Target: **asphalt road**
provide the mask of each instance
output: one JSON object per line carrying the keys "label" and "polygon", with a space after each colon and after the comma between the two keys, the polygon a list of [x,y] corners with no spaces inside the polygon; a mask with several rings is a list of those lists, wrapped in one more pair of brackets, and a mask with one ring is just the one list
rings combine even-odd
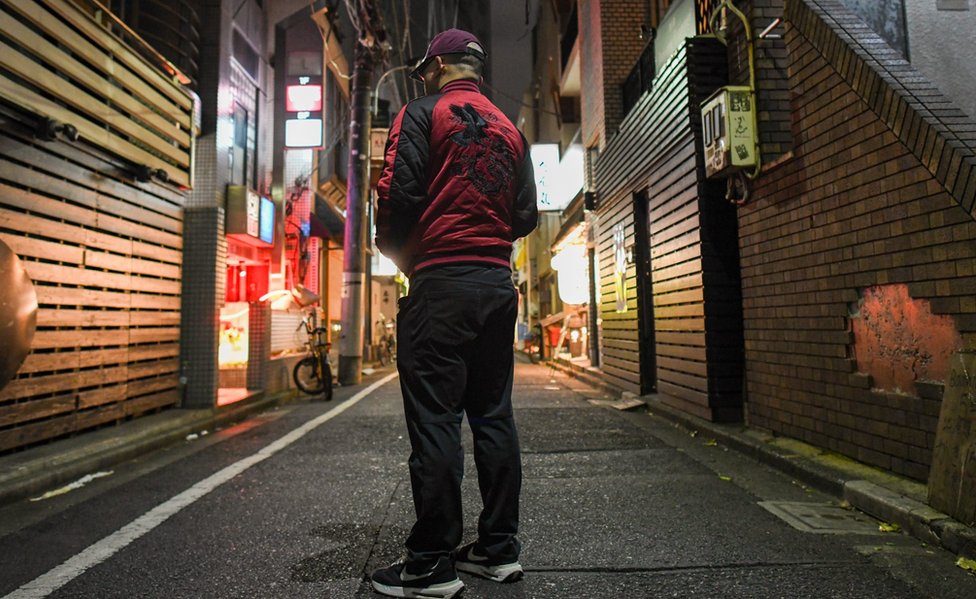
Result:
{"label": "asphalt road", "polygon": [[[228,429],[216,431],[120,465],[81,488],[43,500],[19,502],[0,509],[0,598],[345,598],[374,596],[364,578],[372,569],[394,561],[413,520],[406,460],[409,452],[396,378],[366,393],[368,386],[391,376],[389,370],[370,377],[359,387],[338,389],[333,403],[295,402]],[[701,436],[644,413],[626,413],[588,403],[599,394],[569,378],[536,365],[518,365],[515,396],[524,457],[521,537],[526,578],[518,584],[500,585],[463,575],[466,599],[654,597],[755,598],[976,598],[976,577],[955,566],[955,556],[897,532],[882,533],[870,517],[837,507],[836,500],[792,481],[784,475]],[[480,502],[470,453],[465,481],[466,541],[472,539]],[[774,513],[801,511],[795,527]],[[797,527],[838,530],[831,533],[802,531]],[[819,518],[804,517],[802,512],[818,512]]]}

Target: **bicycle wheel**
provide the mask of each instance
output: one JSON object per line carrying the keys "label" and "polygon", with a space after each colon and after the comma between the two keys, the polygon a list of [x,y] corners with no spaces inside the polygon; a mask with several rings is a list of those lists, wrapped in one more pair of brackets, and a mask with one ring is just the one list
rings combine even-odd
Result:
{"label": "bicycle wheel", "polygon": [[[304,392],[311,395],[315,395],[325,391],[326,386],[322,371],[317,365],[315,356],[310,355],[301,359],[295,366],[293,370],[293,378],[297,387]],[[331,382],[331,372],[329,372],[329,381]],[[328,389],[331,391],[331,383]]]}

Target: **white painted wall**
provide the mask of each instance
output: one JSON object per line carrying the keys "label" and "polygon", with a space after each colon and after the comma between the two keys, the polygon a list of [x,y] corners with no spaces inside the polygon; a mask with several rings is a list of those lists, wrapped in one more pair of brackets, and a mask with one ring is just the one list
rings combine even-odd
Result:
{"label": "white painted wall", "polygon": [[[913,66],[929,79],[952,101],[972,118],[976,120],[976,0],[905,0],[910,59]],[[961,7],[965,10],[945,10],[949,7]]]}

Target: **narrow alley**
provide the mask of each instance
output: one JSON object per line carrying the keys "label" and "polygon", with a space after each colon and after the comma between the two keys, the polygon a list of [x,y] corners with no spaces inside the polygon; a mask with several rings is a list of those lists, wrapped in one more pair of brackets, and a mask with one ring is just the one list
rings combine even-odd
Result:
{"label": "narrow alley", "polygon": [[[398,557],[413,516],[406,462],[409,450],[396,377],[389,368],[371,375],[361,386],[338,388],[334,403],[295,401],[221,431],[201,431],[183,442],[115,467],[81,488],[45,499],[12,503],[0,510],[0,596],[6,598],[228,598],[373,597],[364,575]],[[591,403],[608,399],[579,381],[541,365],[517,365],[515,396],[525,466],[521,536],[526,579],[504,586],[463,575],[467,598],[704,597],[708,598],[883,597],[976,597],[976,579],[954,565],[955,556],[899,532],[881,533],[878,522],[858,512],[839,509],[837,501],[702,435],[639,410],[626,412]],[[832,535],[800,531],[772,513],[799,506],[824,512],[819,521],[834,519]],[[480,503],[470,452],[464,486],[469,539]]]}

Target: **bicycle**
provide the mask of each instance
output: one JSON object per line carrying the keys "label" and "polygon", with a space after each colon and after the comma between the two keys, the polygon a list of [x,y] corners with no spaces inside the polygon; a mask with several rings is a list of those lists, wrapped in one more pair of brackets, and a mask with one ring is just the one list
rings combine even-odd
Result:
{"label": "bicycle", "polygon": [[379,345],[379,355],[380,365],[385,366],[391,364],[396,360],[395,341],[394,335],[390,334],[381,338]]}
{"label": "bicycle", "polygon": [[306,331],[308,354],[296,363],[293,370],[293,378],[296,385],[303,392],[310,395],[324,394],[325,402],[333,399],[332,371],[329,356],[329,350],[331,345],[327,340],[328,330],[323,327],[316,327],[312,316],[308,315],[303,317],[301,323],[296,331],[304,327]]}

